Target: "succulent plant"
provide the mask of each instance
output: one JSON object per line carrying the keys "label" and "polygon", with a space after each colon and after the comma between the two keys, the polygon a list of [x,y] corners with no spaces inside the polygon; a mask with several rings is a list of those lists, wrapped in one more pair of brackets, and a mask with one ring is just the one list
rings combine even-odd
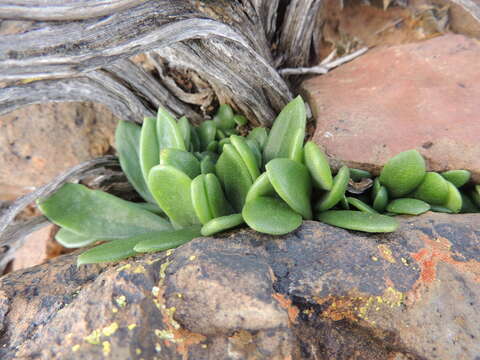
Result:
{"label": "succulent plant", "polygon": [[78,264],[116,261],[139,253],[165,250],[176,247],[198,236],[210,236],[245,224],[256,231],[281,236],[298,228],[304,220],[315,219],[331,225],[364,232],[393,232],[399,224],[391,215],[400,214],[418,215],[428,210],[457,213],[463,211],[478,211],[480,204],[480,186],[469,186],[470,173],[465,170],[455,170],[442,173],[426,172],[425,159],[415,150],[409,150],[396,155],[385,165],[378,178],[369,181],[361,191],[349,190],[351,185],[372,177],[368,171],[342,166],[333,177],[328,158],[318,145],[308,140],[304,146],[306,122],[305,105],[301,97],[296,97],[280,112],[271,129],[253,128],[246,137],[238,135],[240,127],[245,134],[246,117],[235,113],[229,105],[221,105],[213,119],[205,121],[199,126],[193,126],[184,116],[177,121],[164,109],[159,109],[157,118],[145,118],[142,127],[121,120],[116,131],[116,145],[121,166],[129,181],[145,202],[141,203],[127,201],[98,190],[92,190],[80,184],[66,184],[52,196],[38,201],[38,207],[51,221],[62,227],[55,238],[65,247],[81,247],[97,242],[103,242],[78,256]]}

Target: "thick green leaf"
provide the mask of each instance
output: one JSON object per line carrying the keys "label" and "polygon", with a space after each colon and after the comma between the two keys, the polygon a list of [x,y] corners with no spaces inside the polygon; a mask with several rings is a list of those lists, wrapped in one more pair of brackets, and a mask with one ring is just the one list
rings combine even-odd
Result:
{"label": "thick green leaf", "polygon": [[211,158],[211,157],[207,155],[207,156],[202,159],[200,163],[201,172],[202,174],[215,173],[215,164]]}
{"label": "thick green leaf", "polygon": [[377,214],[372,214],[360,211],[344,210],[330,210],[318,214],[317,219],[322,222],[331,225],[347,229],[373,233],[394,232],[398,227],[398,222],[394,219],[388,216]]}
{"label": "thick green leaf", "polygon": [[202,227],[201,232],[202,236],[210,236],[217,233],[231,229],[240,225],[244,223],[242,214],[233,214],[215,218],[211,220]]}
{"label": "thick green leaf", "polygon": [[305,106],[302,98],[298,96],[284,107],[274,122],[264,148],[263,156],[265,164],[266,163],[275,158],[288,158],[291,153],[292,155],[292,148],[296,143],[299,129],[305,131],[306,123],[306,115]]}
{"label": "thick green leaf", "polygon": [[243,137],[238,136],[233,134],[230,138],[232,144],[235,148],[242,159],[248,170],[252,178],[252,182],[255,181],[258,176],[260,176],[259,165],[256,160],[255,156]]}
{"label": "thick green leaf", "polygon": [[430,204],[437,205],[442,205],[446,201],[448,194],[449,189],[448,187],[447,180],[439,174],[434,172],[427,172],[424,177],[422,181],[413,194],[415,198],[422,200]]}
{"label": "thick green leaf", "polygon": [[245,116],[238,114],[236,114],[233,118],[237,126],[243,126],[247,124],[248,122],[248,121]]}
{"label": "thick green leaf", "polygon": [[148,178],[151,168],[159,164],[159,148],[156,131],[156,118],[145,117],[142,127],[140,141],[140,163],[143,176],[145,181],[148,186]]}
{"label": "thick green leaf", "polygon": [[207,146],[207,151],[216,152],[218,149],[218,141],[214,140],[210,142]]}
{"label": "thick green leaf", "polygon": [[195,152],[201,151],[201,146],[200,139],[198,133],[198,128],[193,126],[191,128],[190,141],[191,139],[190,150],[190,151]]}
{"label": "thick green leaf", "polygon": [[216,134],[216,138],[217,140],[221,140],[226,138],[226,134],[221,130],[217,128]]}
{"label": "thick green leaf", "polygon": [[363,212],[365,212],[373,214],[378,214],[378,212],[373,208],[364,202],[356,198],[350,197],[346,197],[348,203],[357,209]]}
{"label": "thick green leaf", "polygon": [[216,164],[216,172],[218,177],[223,185],[227,198],[236,211],[241,211],[245,202],[245,199],[249,189],[253,182],[252,181],[251,176],[246,166],[241,157],[231,144],[225,144],[221,155]]}
{"label": "thick green leaf", "polygon": [[457,188],[462,186],[466,184],[470,179],[471,175],[470,171],[464,170],[449,170],[451,171],[446,171],[441,173],[442,176],[456,186]]}
{"label": "thick green leaf", "polygon": [[131,204],[133,204],[143,209],[158,215],[165,216],[165,214],[162,209],[160,209],[156,202],[154,203],[146,203],[148,202],[140,203],[134,202]]}
{"label": "thick green leaf", "polygon": [[206,175],[201,174],[194,179],[191,184],[191,195],[193,207],[198,218],[202,224],[204,224],[211,220],[213,216],[208,203],[207,197],[204,180]]}
{"label": "thick green leaf", "polygon": [[315,209],[320,212],[327,210],[331,208],[337,204],[343,197],[346,191],[348,185],[349,177],[349,168],[346,166],[342,166],[333,180],[333,185],[331,190],[323,195],[317,203]]}
{"label": "thick green leaf", "polygon": [[223,146],[226,144],[231,144],[231,142],[229,137],[227,137],[219,141],[219,151],[220,153],[223,152]]}
{"label": "thick green leaf", "polygon": [[99,239],[89,236],[80,235],[76,233],[70,231],[62,227],[55,236],[55,238],[63,247],[68,248],[77,248],[86,246],[91,244],[99,240]]}
{"label": "thick green leaf", "polygon": [[412,198],[399,198],[401,199],[396,199],[390,202],[387,206],[386,210],[391,213],[413,215],[418,215],[430,210],[430,205],[424,201]]}
{"label": "thick green leaf", "polygon": [[142,240],[137,243],[134,247],[134,251],[139,253],[163,251],[178,247],[179,246],[190,241],[195,238],[201,236],[199,225],[194,226],[172,231],[154,232],[151,233]]}
{"label": "thick green leaf", "polygon": [[258,197],[263,196],[273,196],[275,193],[275,189],[274,189],[266,172],[264,172],[259,176],[250,188],[247,195],[245,202],[248,202]]}
{"label": "thick green leaf", "polygon": [[178,227],[186,227],[200,223],[192,204],[191,193],[191,180],[186,174],[172,166],[164,165],[159,165],[151,169],[148,184],[150,189],[154,197],[159,205],[164,211],[173,223]]}
{"label": "thick green leaf", "polygon": [[311,181],[309,173],[307,169],[304,165],[293,160],[281,158],[271,160],[266,166],[269,180],[278,195],[294,210],[300,214],[306,219],[312,219],[312,213],[310,201],[311,189]]}
{"label": "thick green leaf", "polygon": [[409,193],[415,189],[422,181],[425,175],[425,162],[421,154],[416,150],[408,150],[400,153],[389,160],[382,170],[379,179],[382,185],[386,186],[390,195],[393,197],[400,197]]}
{"label": "thick green leaf", "polygon": [[187,150],[183,136],[180,128],[175,120],[167,110],[161,107],[159,107],[157,115],[157,127],[156,127],[158,143],[159,147],[158,151],[161,152],[161,150],[168,148],[173,148],[183,150]]}
{"label": "thick green leaf", "polygon": [[268,137],[268,130],[265,128],[261,127],[257,127],[257,128],[252,129],[248,135],[247,134],[247,139],[255,140],[259,144],[261,149],[263,149],[267,141]]}
{"label": "thick green leaf", "polygon": [[215,140],[216,132],[217,129],[215,124],[212,120],[208,120],[203,122],[202,122],[198,128],[198,133],[202,150],[206,150],[208,146],[211,142]]}
{"label": "thick green leaf", "polygon": [[102,191],[91,190],[80,184],[65,184],[55,193],[47,199],[38,201],[38,207],[46,217],[56,224],[72,232],[83,235],[103,239],[124,238],[142,233],[158,230],[166,230],[171,229],[171,225],[164,219],[129,202]]}
{"label": "thick green leaf", "polygon": [[462,199],[461,195],[459,191],[455,185],[448,181],[447,180],[448,188],[448,192],[447,199],[444,204],[441,205],[449,209],[454,213],[459,213],[462,207]]}
{"label": "thick green leaf", "polygon": [[262,160],[262,152],[260,147],[257,141],[252,139],[245,139],[246,142],[253,154],[255,158],[257,164],[259,168],[261,167],[263,163]]}
{"label": "thick green leaf", "polygon": [[177,124],[184,141],[185,147],[186,149],[190,149],[191,141],[191,125],[188,119],[184,116],[178,120]]}
{"label": "thick green leaf", "polygon": [[352,168],[350,168],[350,178],[354,181],[356,182],[360,181],[365,178],[371,178],[372,176],[372,174],[368,171],[360,169]]}
{"label": "thick green leaf", "polygon": [[294,161],[296,161],[303,164],[304,153],[303,149],[303,145],[305,137],[305,130],[303,129],[297,129],[297,130],[294,136],[293,135],[290,151],[288,158]]}
{"label": "thick green leaf", "polygon": [[446,213],[453,214],[453,211],[447,208],[442,206],[432,205],[431,206],[430,210],[434,212]]}
{"label": "thick green leaf", "polygon": [[182,150],[170,148],[162,150],[160,154],[160,165],[169,165],[174,167],[188,175],[192,179],[199,175],[201,172],[200,163],[194,155],[189,152]]}
{"label": "thick green leaf", "polygon": [[227,200],[223,191],[219,180],[215,174],[210,173],[205,176],[204,181],[208,204],[213,217],[215,218],[230,214],[233,210]]}
{"label": "thick green leaf", "polygon": [[379,186],[378,190],[377,190],[373,192],[373,207],[376,211],[383,212],[385,209],[387,205],[389,200],[388,193],[387,189],[378,182]]}
{"label": "thick green leaf", "polygon": [[102,244],[88,250],[84,252],[77,257],[77,266],[88,264],[108,262],[115,262],[137,254],[134,250],[134,246],[143,239],[150,236],[150,233],[147,233],[124,239],[119,239]]}
{"label": "thick green leaf", "polygon": [[471,198],[476,206],[480,207],[480,185],[476,185],[470,192],[470,194]]}
{"label": "thick green leaf", "polygon": [[308,141],[304,147],[304,159],[305,163],[313,179],[313,184],[319,189],[328,191],[332,189],[333,183],[333,179],[331,171],[328,160],[325,154],[318,146],[318,145],[311,141]]}
{"label": "thick green leaf", "polygon": [[115,143],[121,167],[128,180],[139,194],[147,201],[153,203],[155,202],[149,190],[142,172],[140,161],[140,147],[141,127],[131,122],[120,120],[115,132]]}
{"label": "thick green leaf", "polygon": [[298,228],[302,222],[302,218],[298,213],[294,211],[284,202],[278,199],[266,197],[258,197],[247,203],[246,203],[242,211],[243,220],[253,229],[259,232],[275,235],[282,235],[290,232]]}
{"label": "thick green leaf", "polygon": [[234,128],[235,126],[234,113],[231,107],[227,104],[222,104],[215,115],[213,120],[218,128],[223,130],[228,129]]}
{"label": "thick green leaf", "polygon": [[460,213],[476,213],[480,212],[480,210],[469,197],[462,192],[460,192],[462,199],[462,207],[460,211]]}

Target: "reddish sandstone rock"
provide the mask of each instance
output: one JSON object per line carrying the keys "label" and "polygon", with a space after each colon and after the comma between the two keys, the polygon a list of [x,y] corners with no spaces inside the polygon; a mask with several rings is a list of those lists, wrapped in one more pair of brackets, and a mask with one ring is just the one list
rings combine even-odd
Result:
{"label": "reddish sandstone rock", "polygon": [[431,170],[464,169],[472,170],[475,182],[480,182],[480,42],[460,35],[450,34],[423,42],[375,49],[326,75],[307,80],[303,85],[303,91],[312,108],[317,124],[314,141],[323,146],[330,157],[352,166],[368,169],[377,173],[389,158],[404,150],[416,148],[423,154]]}

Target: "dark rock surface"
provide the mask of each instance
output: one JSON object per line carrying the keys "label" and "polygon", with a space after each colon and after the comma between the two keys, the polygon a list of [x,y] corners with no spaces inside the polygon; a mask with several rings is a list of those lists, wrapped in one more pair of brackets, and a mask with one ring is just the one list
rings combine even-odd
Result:
{"label": "dark rock surface", "polygon": [[399,231],[388,235],[371,235],[339,229],[316,222],[307,222],[297,231],[282,237],[272,237],[245,230],[230,233],[218,238],[199,238],[171,252],[137,257],[114,265],[93,265],[76,268],[74,255],[61,256],[44,265],[9,274],[0,279],[0,359],[363,359],[367,360],[404,359],[478,359],[480,351],[480,246],[478,224],[480,215],[449,215],[428,213],[418,217],[404,217]]}

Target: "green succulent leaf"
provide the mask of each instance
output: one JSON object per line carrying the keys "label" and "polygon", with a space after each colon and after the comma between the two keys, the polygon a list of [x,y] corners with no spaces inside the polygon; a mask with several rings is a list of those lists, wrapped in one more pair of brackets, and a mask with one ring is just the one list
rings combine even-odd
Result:
{"label": "green succulent leaf", "polygon": [[297,130],[294,136],[293,135],[290,151],[288,158],[292,160],[303,164],[304,152],[303,145],[305,137],[305,130],[303,129],[297,129]]}
{"label": "green succulent leaf", "polygon": [[292,148],[296,145],[298,137],[298,130],[305,132],[306,122],[306,116],[305,105],[302,98],[298,96],[284,107],[274,122],[264,148],[263,157],[266,164],[271,160],[277,158],[288,158],[292,152]]}
{"label": "green succulent leaf", "polygon": [[357,182],[362,180],[363,179],[372,177],[372,174],[368,171],[360,169],[352,168],[350,168],[350,177],[353,181]]}
{"label": "green succulent leaf", "polygon": [[471,175],[470,171],[464,170],[449,170],[451,171],[446,171],[441,173],[441,174],[445,179],[449,181],[458,188],[466,184],[470,179]]}
{"label": "green succulent leaf", "polygon": [[386,211],[397,214],[418,215],[430,210],[430,205],[422,200],[411,198],[399,198],[401,199],[396,199],[390,202],[387,206]]}
{"label": "green succulent leaf", "polygon": [[198,133],[200,141],[201,147],[201,149],[206,150],[208,146],[211,142],[215,140],[216,132],[217,129],[215,124],[213,120],[208,120],[203,122],[202,122],[198,128]]}
{"label": "green succulent leaf", "polygon": [[39,208],[46,217],[56,224],[72,232],[83,235],[102,239],[123,238],[147,232],[158,230],[168,230],[172,227],[166,220],[148,211],[142,209],[134,204],[102,191],[96,190],[91,190],[81,184],[65,184],[55,193],[48,198],[37,202]]}
{"label": "green succulent leaf", "polygon": [[243,126],[247,124],[248,122],[248,121],[245,116],[238,114],[236,114],[233,118],[237,126]]}
{"label": "green succulent leaf", "polygon": [[226,104],[222,104],[215,115],[213,120],[218,128],[223,130],[230,129],[235,127],[235,124],[234,113],[230,105]]}
{"label": "green succulent leaf", "polygon": [[266,172],[264,172],[258,177],[250,188],[247,195],[245,202],[248,202],[258,197],[263,196],[271,196],[275,195],[275,191]]}
{"label": "green succulent leaf", "polygon": [[208,203],[204,180],[206,176],[202,174],[197,176],[191,183],[191,195],[193,207],[198,218],[202,224],[204,224],[211,220],[213,216]]}
{"label": "green succulent leaf", "polygon": [[172,166],[185,173],[192,179],[199,175],[201,173],[200,162],[194,155],[189,152],[183,150],[171,148],[166,148],[161,151],[160,156],[160,164]]}
{"label": "green succulent leaf", "polygon": [[388,204],[389,199],[388,194],[387,188],[383,186],[377,181],[379,185],[378,189],[373,191],[373,207],[376,211],[381,212],[383,212]]}
{"label": "green succulent leaf", "polygon": [[143,239],[136,243],[133,249],[134,251],[139,253],[163,251],[175,248],[190,241],[195,238],[200,236],[200,225],[194,226],[172,231],[153,232],[146,235]]}
{"label": "green succulent leaf", "polygon": [[192,127],[187,117],[183,116],[178,120],[177,124],[184,141],[185,147],[186,149],[190,149],[191,143],[191,127]]}
{"label": "green succulent leaf", "polygon": [[207,151],[216,152],[218,149],[218,141],[214,140],[210,142],[207,146]]}
{"label": "green succulent leaf", "polygon": [[470,192],[470,194],[471,198],[476,206],[480,207],[480,185],[476,185]]}
{"label": "green succulent leaf", "polygon": [[193,126],[191,127],[190,140],[191,142],[190,147],[190,151],[195,152],[201,151],[201,146],[200,139],[198,133],[198,128]]}
{"label": "green succulent leaf", "polygon": [[298,228],[302,222],[302,218],[298,213],[294,211],[284,202],[278,199],[266,197],[258,197],[245,204],[245,206],[242,211],[242,216],[249,227],[259,232],[274,235],[281,235],[286,234]]}
{"label": "green succulent leaf", "polygon": [[219,180],[215,174],[209,172],[204,178],[204,182],[209,208],[212,214],[213,218],[217,218],[226,215],[230,214],[234,211],[227,200],[223,191]]}
{"label": "green succulent leaf", "polygon": [[445,203],[441,205],[449,209],[454,213],[459,213],[462,207],[462,198],[460,192],[454,184],[448,181],[447,180],[448,190],[448,194]]}
{"label": "green succulent leaf", "polygon": [[315,209],[320,212],[327,210],[331,208],[337,204],[343,197],[346,191],[348,185],[349,177],[349,168],[346,166],[342,166],[333,180],[333,185],[331,190],[323,195],[317,203]]}
{"label": "green succulent leaf", "polygon": [[446,201],[448,194],[449,188],[446,179],[439,174],[434,172],[427,172],[424,177],[422,181],[412,195],[416,198],[422,200],[430,204],[438,205],[442,205]]}
{"label": "green succulent leaf", "polygon": [[192,204],[191,193],[191,183],[192,181],[188,175],[172,166],[166,165],[158,165],[151,169],[148,184],[151,191],[158,204],[174,224],[178,227],[187,227],[200,223]]}
{"label": "green succulent leaf", "polygon": [[252,129],[248,135],[247,134],[247,139],[254,140],[258,143],[261,149],[263,149],[266,143],[268,138],[268,133],[269,135],[267,128],[259,127]]}
{"label": "green succulent leaf", "polygon": [[150,238],[151,233],[146,233],[123,239],[119,239],[102,244],[88,250],[79,255],[77,259],[77,266],[89,264],[108,262],[114,262],[125,259],[138,253],[134,249],[135,245],[142,240]]}
{"label": "green succulent leaf", "polygon": [[242,214],[236,213],[238,214],[233,214],[215,218],[211,220],[202,227],[201,232],[202,236],[210,236],[214,234],[234,228],[244,223],[243,219]]}
{"label": "green succulent leaf", "polygon": [[211,158],[211,157],[207,155],[207,156],[202,159],[200,163],[201,172],[202,174],[215,173],[215,164]]}
{"label": "green succulent leaf", "polygon": [[344,210],[348,210],[350,209],[350,205],[348,201],[346,196],[344,195],[340,201],[339,200],[340,207],[344,209]]}
{"label": "green succulent leaf", "polygon": [[142,172],[140,161],[140,147],[141,127],[130,122],[120,120],[115,132],[115,142],[121,167],[127,178],[134,188],[140,195],[144,199],[149,202],[154,203],[155,201],[149,190]]}
{"label": "green succulent leaf", "polygon": [[430,210],[434,212],[446,213],[453,214],[453,211],[447,208],[442,206],[432,205],[431,206]]}
{"label": "green succulent leaf", "polygon": [[332,189],[333,183],[333,179],[331,171],[328,160],[324,152],[320,149],[318,145],[313,142],[309,141],[304,145],[304,156],[305,164],[310,172],[313,179],[313,185],[319,189],[328,191]]}
{"label": "green succulent leaf", "polygon": [[460,211],[460,213],[476,213],[480,212],[480,210],[468,196],[462,192],[460,192],[462,199],[462,207]]}
{"label": "green succulent leaf", "polygon": [[401,197],[413,191],[422,181],[425,175],[426,169],[425,162],[421,154],[416,150],[408,150],[400,153],[389,160],[382,170],[379,179],[381,184],[387,187],[389,194],[393,197]]}
{"label": "green succulent leaf", "polygon": [[227,198],[235,210],[240,212],[243,207],[247,193],[253,182],[250,174],[243,160],[234,147],[230,144],[224,144],[223,151],[216,164],[216,172],[218,177],[223,185]]}
{"label": "green succulent leaf", "polygon": [[132,204],[150,212],[161,216],[165,216],[165,214],[162,209],[161,210],[157,204],[156,204],[144,202],[132,202]]}
{"label": "green succulent leaf", "polygon": [[259,165],[256,160],[255,156],[243,137],[238,136],[233,134],[230,138],[232,144],[235,148],[242,159],[248,170],[253,182],[259,175],[260,177]]}
{"label": "green succulent leaf", "polygon": [[146,117],[144,120],[141,131],[140,144],[140,157],[139,155],[141,170],[148,187],[148,178],[151,168],[159,164],[159,146],[157,138],[156,129],[156,118]]}
{"label": "green succulent leaf", "polygon": [[348,210],[328,210],[317,215],[318,220],[327,224],[351,230],[353,230],[374,233],[394,232],[398,227],[398,222],[394,219],[388,216],[377,214],[373,214],[365,212]]}
{"label": "green succulent leaf", "polygon": [[157,133],[157,137],[159,148],[159,152],[164,149],[169,148],[173,148],[183,150],[187,150],[183,136],[179,126],[175,120],[167,110],[161,107],[159,107],[157,115],[157,125],[156,129]]}
{"label": "green succulent leaf", "polygon": [[312,213],[310,201],[311,189],[311,181],[309,173],[307,169],[304,165],[293,160],[282,158],[272,160],[266,164],[266,168],[269,180],[278,195],[295,211],[302,215],[304,219],[312,219]]}
{"label": "green succulent leaf", "polygon": [[75,233],[68,230],[62,227],[55,236],[56,241],[66,248],[77,248],[86,246],[91,244],[100,240],[90,236],[86,236]]}
{"label": "green succulent leaf", "polygon": [[371,207],[367,204],[359,199],[351,197],[346,197],[347,200],[349,204],[353,206],[355,208],[363,212],[365,212],[373,214],[378,214],[378,213],[375,209]]}

